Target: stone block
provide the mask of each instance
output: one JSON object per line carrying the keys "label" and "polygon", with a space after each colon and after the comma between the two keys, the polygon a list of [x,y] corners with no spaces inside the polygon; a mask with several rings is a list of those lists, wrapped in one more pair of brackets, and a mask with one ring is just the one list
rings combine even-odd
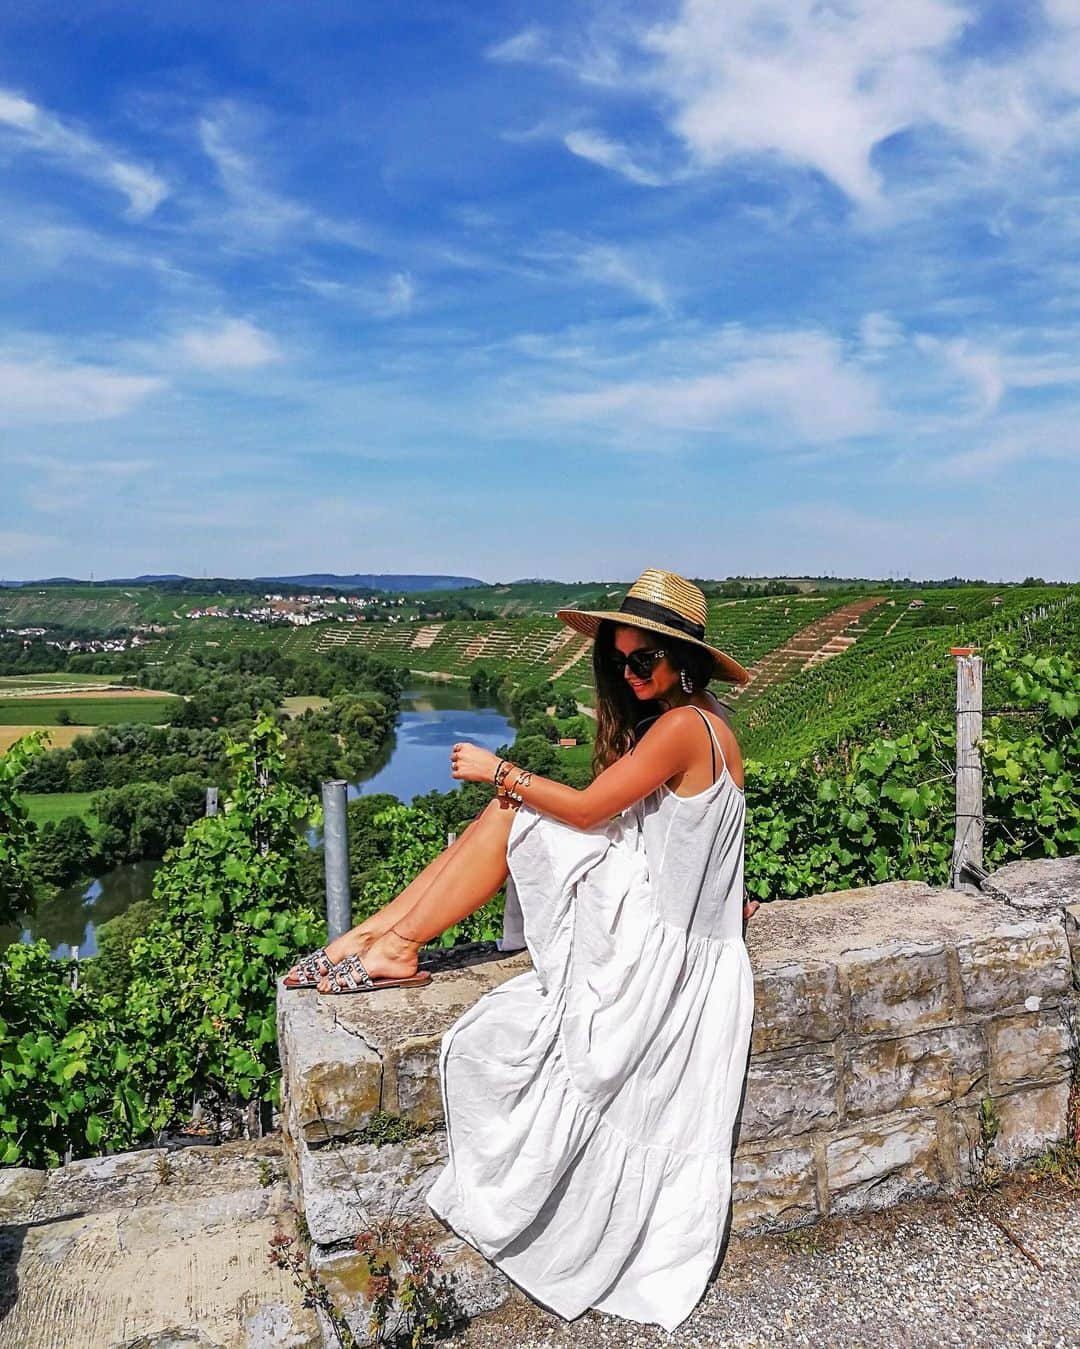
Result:
{"label": "stone block", "polygon": [[46,1171],[19,1167],[0,1168],[0,1224],[10,1224],[28,1220],[35,1203],[45,1186]]}
{"label": "stone block", "polygon": [[832,1053],[811,1052],[766,1061],[751,1059],[745,1098],[740,1118],[739,1139],[752,1140],[798,1135],[820,1127],[827,1127],[837,1119],[835,1062]]}
{"label": "stone block", "polygon": [[1058,915],[1026,919],[1000,927],[997,931],[977,939],[958,943],[957,954],[965,1007],[975,1010],[992,1010],[1022,1004],[1030,998],[1055,999],[1069,989],[1071,976],[1069,948],[1064,928]]}
{"label": "stone block", "polygon": [[904,1199],[933,1193],[941,1189],[946,1177],[940,1154],[935,1121],[929,1117],[896,1115],[847,1131],[830,1139],[826,1146],[826,1166],[830,1214],[846,1214],[861,1210],[886,1208]]}
{"label": "stone block", "polygon": [[863,948],[852,953],[845,966],[850,992],[852,1030],[858,1035],[885,1033],[908,1033],[945,1024],[954,1018],[955,1011],[950,990],[947,953],[942,945],[905,944],[898,947]]}
{"label": "stone block", "polygon": [[296,1154],[297,1177],[296,1196],[313,1240],[325,1246],[352,1240],[369,1222],[392,1213],[403,1218],[434,1219],[425,1197],[446,1161],[446,1133],[438,1130],[401,1144],[339,1144],[313,1150],[301,1145]]}
{"label": "stone block", "polygon": [[1069,1081],[1065,1080],[1049,1085],[1021,1090],[993,1101],[1000,1122],[990,1155],[1011,1167],[1038,1154],[1052,1144],[1064,1141],[1067,1136],[1067,1115],[1069,1095]]}
{"label": "stone block", "polygon": [[1080,904],[1080,856],[1058,858],[1023,859],[1006,865],[993,872],[983,887],[985,891],[1015,908],[1032,911],[1058,909],[1071,904]]}
{"label": "stone block", "polygon": [[792,1227],[820,1217],[815,1176],[814,1145],[808,1141],[794,1147],[765,1151],[737,1150],[732,1166],[732,1233],[744,1233]]}
{"label": "stone block", "polygon": [[978,1177],[980,1152],[984,1151],[987,1163],[1012,1168],[1034,1157],[1052,1145],[1064,1141],[1068,1134],[1069,1081],[1065,1080],[1054,1084],[1021,1088],[1006,1095],[994,1096],[991,1100],[998,1121],[995,1136],[985,1145],[981,1144],[981,1129],[978,1109],[974,1107],[957,1111],[953,1121],[963,1184],[973,1184]]}
{"label": "stone block", "polygon": [[1066,1075],[1069,1069],[1069,1030],[1062,1013],[1055,1009],[1044,1012],[1034,1012],[996,1018],[987,1024],[987,1037],[990,1059],[990,1088],[992,1093],[1017,1082],[1052,1082]]}
{"label": "stone block", "polygon": [[841,1071],[845,1119],[887,1114],[895,1110],[936,1104],[965,1095],[987,1071],[986,1045],[980,1028],[973,1026],[952,1026],[896,1038],[856,1042],[847,1055]]}
{"label": "stone block", "polygon": [[755,1007],[751,1051],[755,1054],[791,1047],[802,1043],[832,1040],[843,1028],[843,1006],[836,967],[830,963],[791,963],[756,974],[754,987]]}
{"label": "stone block", "polygon": [[278,1038],[282,1064],[282,1105],[287,1132],[313,1147],[360,1130],[381,1106],[383,1064],[380,1056],[361,1035],[345,1027],[336,1013],[335,999],[318,996],[314,991],[287,990],[278,984]]}
{"label": "stone block", "polygon": [[444,1123],[444,1113],[438,1071],[442,1035],[411,1036],[387,1051],[383,1069],[382,1109],[422,1124]]}
{"label": "stone block", "polygon": [[[418,1233],[433,1243],[442,1261],[439,1273],[449,1291],[448,1303],[464,1316],[476,1316],[501,1306],[511,1298],[512,1286],[506,1277],[432,1215],[427,1222],[418,1224]],[[325,1285],[336,1308],[342,1314],[360,1345],[370,1345],[368,1323],[370,1311],[367,1289],[370,1272],[366,1257],[354,1249],[324,1250],[316,1245],[311,1248],[310,1266]],[[393,1253],[388,1253],[388,1261],[394,1274],[401,1274],[401,1263]],[[396,1306],[391,1309],[389,1320],[392,1325],[398,1311]],[[331,1334],[326,1343],[338,1343]]]}

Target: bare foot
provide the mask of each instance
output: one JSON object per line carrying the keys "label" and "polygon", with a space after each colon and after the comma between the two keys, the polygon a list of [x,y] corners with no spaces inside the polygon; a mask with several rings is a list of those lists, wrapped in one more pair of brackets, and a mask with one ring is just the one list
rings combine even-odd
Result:
{"label": "bare foot", "polygon": [[759,901],[754,900],[746,902],[743,913],[744,920],[748,920],[759,907]]}
{"label": "bare foot", "polygon": [[[392,932],[387,932],[378,936],[362,951],[358,952],[368,973],[373,979],[405,977],[417,973],[419,944],[405,940]],[[317,984],[318,992],[332,992],[329,978],[325,977]]]}

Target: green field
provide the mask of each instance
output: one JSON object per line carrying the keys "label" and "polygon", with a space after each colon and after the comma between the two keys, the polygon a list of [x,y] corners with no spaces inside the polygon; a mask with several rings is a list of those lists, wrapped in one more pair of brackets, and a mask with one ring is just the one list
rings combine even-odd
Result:
{"label": "green field", "polygon": [[38,825],[54,822],[70,816],[79,816],[89,825],[94,819],[91,803],[95,794],[91,791],[70,793],[38,794],[25,794],[20,798],[27,808],[31,818]]}
{"label": "green field", "polygon": [[73,723],[82,726],[129,724],[167,724],[183,701],[174,696],[148,697],[102,696],[87,698],[74,695],[69,698],[46,697],[0,698],[0,725],[51,726],[58,725],[57,716],[65,710]]}
{"label": "green field", "polygon": [[0,677],[0,697],[22,694],[45,693],[53,693],[71,688],[88,690],[108,687],[114,684],[113,676],[88,674],[74,674],[63,672],[53,672],[36,674]]}

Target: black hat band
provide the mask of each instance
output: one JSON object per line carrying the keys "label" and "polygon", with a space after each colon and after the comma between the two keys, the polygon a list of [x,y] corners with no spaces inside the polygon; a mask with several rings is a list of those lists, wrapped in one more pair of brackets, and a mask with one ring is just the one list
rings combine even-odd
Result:
{"label": "black hat band", "polygon": [[630,614],[664,624],[674,628],[699,641],[704,640],[705,626],[689,619],[678,612],[663,605],[627,595],[620,604],[619,612]]}

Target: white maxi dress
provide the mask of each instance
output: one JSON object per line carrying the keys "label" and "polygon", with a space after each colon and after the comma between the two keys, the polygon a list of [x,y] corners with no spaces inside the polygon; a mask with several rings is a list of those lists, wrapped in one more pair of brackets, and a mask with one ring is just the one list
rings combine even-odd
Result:
{"label": "white maxi dress", "polygon": [[742,934],[745,803],[705,716],[724,770],[704,792],[682,798],[663,785],[604,826],[579,831],[521,804],[510,827],[507,861],[534,967],[483,995],[442,1037],[439,1066],[448,1137],[448,1161],[425,1196],[431,1210],[539,1303],[570,1320],[591,1308],[672,1330],[688,1316],[704,1292],[719,1255],[730,1207],[732,1135],[747,1063],[754,1008],[753,976]]}

